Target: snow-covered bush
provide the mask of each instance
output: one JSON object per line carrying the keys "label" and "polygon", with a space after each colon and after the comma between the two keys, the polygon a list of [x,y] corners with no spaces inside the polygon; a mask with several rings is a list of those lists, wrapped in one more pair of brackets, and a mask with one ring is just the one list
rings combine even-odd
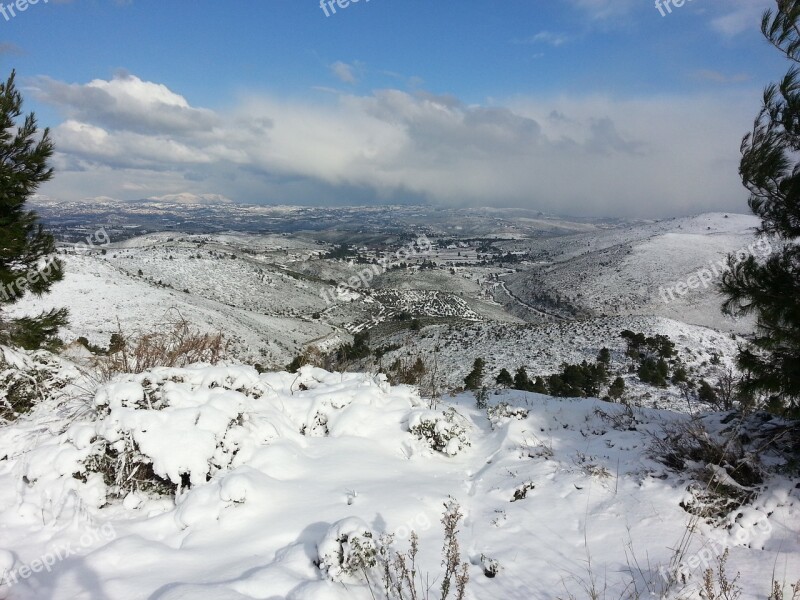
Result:
{"label": "snow-covered bush", "polygon": [[50,397],[66,386],[69,380],[69,374],[57,357],[46,351],[27,352],[0,346],[0,420],[12,420],[30,411],[35,405],[46,397]]}
{"label": "snow-covered bush", "polygon": [[675,422],[665,427],[661,435],[654,437],[653,450],[655,459],[674,471],[688,473],[696,480],[688,485],[689,498],[680,504],[687,512],[713,521],[725,518],[729,513],[750,502],[758,496],[760,486],[764,481],[766,474],[761,458],[771,452],[784,426],[780,423],[766,424],[760,420],[765,415],[755,415],[730,423],[731,416],[724,417],[718,414],[713,414],[703,418]]}
{"label": "snow-covered bush", "polygon": [[317,563],[320,569],[332,581],[345,584],[366,583],[368,577],[367,572],[378,564],[379,545],[374,534],[366,523],[358,518],[348,518],[333,524],[317,546]]}
{"label": "snow-covered bush", "polygon": [[[451,497],[444,505],[444,512],[441,522],[444,528],[444,538],[441,551],[443,572],[440,576],[424,575],[418,571],[417,557],[419,550],[419,539],[415,532],[411,532],[409,550],[402,552],[395,549],[393,535],[376,535],[360,518],[347,518],[332,525],[317,546],[317,565],[330,581],[345,584],[360,584],[368,586],[372,598],[390,600],[416,599],[431,598],[432,581],[440,586],[439,599],[447,600],[452,592],[456,600],[464,600],[469,579],[469,567],[462,559],[458,535],[463,514],[458,503]],[[493,577],[499,568],[499,562],[487,558],[483,565],[488,577]]]}
{"label": "snow-covered bush", "polygon": [[504,402],[492,407],[487,408],[487,414],[493,426],[511,420],[524,420],[528,418],[529,412],[527,409],[520,407],[514,407],[507,403]]}
{"label": "snow-covered bush", "polygon": [[443,412],[425,411],[414,413],[409,420],[409,431],[419,439],[424,441],[434,450],[452,456],[457,454],[466,447],[471,445],[468,433],[468,427],[463,416],[452,407]]}
{"label": "snow-covered bush", "polygon": [[123,376],[98,390],[94,400],[100,419],[96,424],[91,454],[84,460],[85,474],[101,473],[111,496],[122,497],[133,491],[168,493],[205,482],[218,472],[230,469],[240,449],[240,443],[255,433],[248,425],[252,401],[264,396],[268,389],[253,369],[242,367],[208,367],[193,369],[156,369],[144,374]]}
{"label": "snow-covered bush", "polygon": [[498,561],[485,555],[481,555],[481,565],[484,571],[484,575],[488,578],[492,578],[496,577],[500,569],[500,565]]}
{"label": "snow-covered bush", "polygon": [[328,422],[328,416],[320,411],[316,411],[309,423],[303,425],[300,430],[303,435],[311,437],[325,437],[329,435]]}
{"label": "snow-covered bush", "polygon": [[[62,442],[68,446],[78,465],[69,474],[81,482],[100,481],[107,499],[124,498],[130,495],[179,495],[188,488],[205,484],[219,474],[239,468],[261,448],[280,438],[307,444],[309,437],[370,437],[396,434],[400,440],[405,434],[402,428],[409,412],[423,404],[416,391],[405,387],[390,387],[384,379],[360,374],[333,374],[310,366],[302,367],[297,375],[286,373],[259,373],[252,367],[195,365],[187,368],[156,368],[144,373],[120,375],[97,390],[84,421],[73,423],[64,434]],[[387,411],[395,416],[381,422]],[[300,383],[304,391],[297,392]]]}

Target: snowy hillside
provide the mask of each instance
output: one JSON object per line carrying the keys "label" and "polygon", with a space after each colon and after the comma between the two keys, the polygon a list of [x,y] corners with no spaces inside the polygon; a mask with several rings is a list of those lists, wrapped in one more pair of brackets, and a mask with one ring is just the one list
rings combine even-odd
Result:
{"label": "snowy hillside", "polygon": [[[397,250],[396,242],[377,246],[385,250],[364,250],[360,260],[326,258],[332,246],[309,235],[183,234],[174,232],[144,235],[65,257],[68,277],[42,299],[26,297],[12,309],[17,316],[64,305],[71,310],[72,326],[63,333],[68,343],[80,336],[103,347],[119,322],[125,331],[159,328],[168,314],[179,314],[203,329],[226,332],[235,359],[280,368],[310,345],[328,348],[349,340],[351,335],[406,314],[469,327],[469,321],[493,325],[564,320],[571,329],[575,317],[612,316],[664,317],[725,332],[748,333],[754,325],[749,320],[735,321],[720,314],[721,299],[712,289],[717,277],[683,293],[670,292],[703,269],[718,268],[726,254],[750,246],[760,253],[766,246],[755,247],[752,231],[756,220],[742,215],[711,214],[650,223],[577,227],[544,237],[509,236],[491,243],[494,252],[515,252],[526,259],[509,265],[487,260],[490,241],[445,239],[401,268],[397,262],[376,269],[373,260]],[[579,355],[568,336],[557,341],[545,334],[548,343],[540,353],[536,340],[514,353],[549,370],[562,362],[565,353]],[[474,357],[458,348],[459,353],[445,358],[458,374]],[[445,354],[457,348],[449,343]],[[424,341],[409,339],[411,346]]]}
{"label": "snowy hillside", "polygon": [[[28,296],[9,311],[12,315],[32,314],[62,306],[69,308],[71,323],[61,334],[65,340],[70,341],[85,335],[91,343],[107,346],[111,335],[120,327],[126,332],[162,330],[165,322],[179,315],[196,326],[209,331],[224,331],[228,339],[233,342],[235,354],[245,360],[281,365],[299,350],[306,341],[329,335],[334,329],[322,322],[286,313],[284,301],[280,303],[283,312],[278,315],[260,313],[235,306],[194,293],[188,293],[155,284],[141,277],[121,271],[108,262],[96,256],[66,256],[65,261],[67,268],[65,279],[53,286],[51,294],[38,298]],[[205,277],[198,277],[198,286],[213,279],[213,272],[208,272]],[[231,289],[228,285],[219,287],[221,295]]]}
{"label": "snowy hillside", "polygon": [[[713,287],[724,269],[726,255],[740,251],[763,258],[769,251],[768,241],[758,245],[753,232],[759,221],[753,216],[709,214],[695,217],[671,220],[579,236],[556,238],[535,246],[533,250],[543,261],[532,269],[525,268],[505,279],[509,288],[517,297],[535,304],[534,296],[545,291],[551,296],[558,295],[574,305],[598,315],[650,315],[663,316],[694,324],[740,333],[752,330],[753,323],[749,320],[737,322],[720,314],[722,300]],[[684,294],[670,293],[676,286],[705,269],[712,275],[697,287]]]}
{"label": "snowy hillside", "polygon": [[[419,536],[418,572],[436,581],[441,574],[442,505],[455,500],[465,516],[457,536],[470,580],[466,598],[517,600],[586,597],[585,586],[594,579],[611,598],[628,597],[634,585],[646,598],[675,579],[669,598],[697,598],[702,575],[728,547],[730,573],[740,572],[744,600],[766,597],[773,570],[783,580],[800,573],[800,490],[794,481],[775,476],[759,488],[757,500],[712,522],[694,520],[682,507],[698,501],[695,483],[658,462],[652,443],[668,428],[686,422],[686,417],[667,412],[634,410],[593,400],[560,400],[513,391],[491,399],[504,404],[488,412],[475,409],[471,394],[432,407],[410,387],[391,387],[377,377],[357,373],[333,374],[306,366],[298,375],[279,373],[260,375],[246,366],[197,367],[122,376],[93,392],[44,401],[32,414],[0,429],[0,574],[5,573],[0,598],[19,600],[121,600],[372,599],[362,572],[350,570],[358,542],[371,548],[383,534],[393,534],[396,550],[407,550],[412,530]],[[697,527],[679,561],[674,553],[690,522]],[[722,429],[719,416],[707,418],[709,431]]]}
{"label": "snowy hillside", "polygon": [[[577,364],[583,361],[594,362],[604,346],[612,352],[612,371],[621,375],[630,389],[629,397],[640,401],[649,406],[668,407],[681,411],[687,410],[686,401],[675,387],[661,389],[639,384],[637,375],[628,372],[630,361],[625,358],[626,341],[619,335],[624,329],[649,336],[666,335],[674,342],[680,359],[697,379],[707,377],[713,380],[716,369],[733,364],[737,351],[737,341],[728,334],[663,318],[647,317],[605,317],[586,320],[524,325],[514,324],[479,323],[425,326],[420,332],[377,328],[370,339],[373,347],[398,347],[384,354],[381,363],[384,367],[396,360],[420,356],[432,367],[435,361],[439,389],[447,390],[462,387],[476,357],[486,360],[484,383],[491,385],[502,367],[512,372],[523,366],[531,376],[552,374],[559,371],[563,363]],[[713,365],[714,355],[719,357],[719,367]]]}

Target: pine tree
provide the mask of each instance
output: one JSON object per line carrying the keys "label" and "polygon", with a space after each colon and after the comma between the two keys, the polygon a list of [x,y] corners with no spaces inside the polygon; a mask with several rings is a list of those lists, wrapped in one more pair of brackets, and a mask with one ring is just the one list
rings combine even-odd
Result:
{"label": "pine tree", "polygon": [[530,391],[544,395],[548,394],[548,390],[544,380],[541,376],[537,376],[533,382],[529,387]]}
{"label": "pine tree", "polygon": [[698,399],[702,402],[708,403],[709,404],[716,405],[718,401],[717,393],[711,385],[705,380],[701,380],[700,385],[698,389]]}
{"label": "pine tree", "polygon": [[611,355],[610,350],[606,347],[604,347],[599,351],[597,361],[607,366],[611,363]]}
{"label": "pine tree", "polygon": [[109,346],[108,353],[112,355],[120,352],[124,350],[126,345],[125,339],[121,332],[116,332],[111,334]]}
{"label": "pine tree", "polygon": [[485,366],[485,362],[481,357],[474,360],[473,369],[465,378],[465,389],[470,390],[476,390],[480,388],[482,384],[483,374],[483,370]]}
{"label": "pine tree", "polygon": [[[0,306],[14,304],[27,293],[40,295],[48,291],[53,283],[63,278],[63,264],[54,256],[55,248],[53,237],[44,231],[35,212],[25,209],[25,203],[41,184],[51,179],[53,171],[47,164],[53,153],[53,145],[47,128],[37,140],[38,129],[35,117],[32,113],[22,118],[22,95],[16,88],[13,70],[6,82],[0,84]],[[56,346],[58,329],[68,321],[66,308],[43,313],[37,317],[6,319],[0,311],[0,343],[14,344],[30,349]]]}
{"label": "pine tree", "polygon": [[496,378],[496,383],[497,385],[510,388],[514,386],[514,380],[510,373],[507,369],[503,368],[500,372]]}
{"label": "pine tree", "polygon": [[800,398],[800,244],[800,164],[797,160],[797,152],[800,147],[800,66],[800,0],[777,0],[777,11],[765,11],[762,20],[762,32],[769,42],[783,53],[794,64],[779,84],[771,84],[764,91],[763,104],[754,124],[753,131],[744,137],[741,148],[740,174],[744,185],[750,192],[749,205],[753,213],[762,219],[759,234],[772,237],[778,247],[767,259],[759,261],[752,256],[738,263],[729,256],[730,271],[722,278],[721,289],[726,298],[722,310],[733,315],[756,315],[757,327],[752,348],[741,350],[737,361],[744,372],[743,392],[766,394],[771,406],[780,405],[797,409]]}
{"label": "pine tree", "polygon": [[617,377],[612,384],[608,390],[608,394],[612,399],[617,400],[624,394],[626,385],[624,379],[621,377]]}
{"label": "pine tree", "polygon": [[516,372],[513,380],[514,382],[514,389],[521,390],[529,390],[531,385],[530,379],[524,366],[520,366]]}

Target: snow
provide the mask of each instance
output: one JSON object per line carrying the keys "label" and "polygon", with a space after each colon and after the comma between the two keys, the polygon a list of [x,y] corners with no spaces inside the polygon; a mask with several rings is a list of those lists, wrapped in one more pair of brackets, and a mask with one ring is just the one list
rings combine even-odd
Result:
{"label": "snow", "polygon": [[[396,550],[407,550],[413,530],[420,538],[419,571],[435,579],[441,575],[442,511],[452,498],[465,514],[458,537],[470,573],[469,600],[585,597],[592,579],[613,599],[637,589],[643,597],[660,597],[668,574],[681,579],[666,598],[696,600],[703,573],[728,549],[730,576],[739,571],[744,600],[767,597],[773,573],[788,584],[800,575],[800,483],[777,456],[764,457],[776,473],[759,486],[741,486],[719,467],[697,463],[694,467],[728,488],[754,494],[749,503],[711,522],[696,521],[681,506],[695,499],[693,474],[673,472],[656,459],[655,441],[704,407],[688,405],[675,386],[657,390],[636,381],[620,331],[668,335],[693,378],[713,378],[732,363],[742,339],[724,332],[751,330],[751,324],[720,317],[718,296],[706,289],[664,305],[657,291],[753,241],[754,217],[714,214],[661,222],[609,227],[565,225],[565,235],[507,237],[495,246],[514,253],[531,251],[536,259],[514,268],[470,264],[474,251],[436,251],[433,258],[454,265],[432,270],[393,269],[375,278],[372,285],[328,306],[321,294],[353,276],[363,265],[318,258],[328,246],[298,236],[153,234],[110,245],[106,251],[65,256],[68,276],[43,298],[25,298],[10,310],[14,316],[67,305],[73,319],[63,338],[85,337],[104,346],[120,324],[125,331],[156,331],[172,310],[206,331],[223,331],[234,344],[231,359],[280,368],[309,344],[330,351],[370,323],[384,323],[370,331],[370,346],[388,348],[382,364],[421,357],[435,361],[439,391],[460,387],[475,358],[485,358],[486,383],[501,370],[525,366],[530,376],[556,373],[564,362],[594,361],[602,346],[611,349],[611,371],[625,379],[632,408],[591,399],[558,399],[511,390],[490,394],[488,410],[477,410],[475,396],[455,393],[432,401],[410,386],[391,386],[376,373],[331,373],[308,366],[296,373],[260,373],[237,362],[156,369],[99,383],[64,359],[0,347],[0,375],[35,372],[48,381],[37,391],[42,400],[29,414],[0,425],[0,583],[0,600],[369,599],[373,596],[348,561],[393,535]],[[560,320],[524,306],[542,289],[551,289],[587,311],[581,320]],[[401,310],[425,317],[418,332],[391,320]],[[702,417],[712,435],[724,431],[723,414]],[[87,365],[87,350],[72,344],[62,356]],[[689,528],[695,529],[682,556],[674,555]]]}
{"label": "snow", "polygon": [[[419,569],[435,577],[441,573],[442,509],[452,496],[466,516],[458,535],[471,578],[468,598],[520,599],[565,597],[567,591],[582,597],[588,563],[611,597],[618,598],[628,583],[632,555],[641,565],[631,573],[640,588],[658,585],[691,518],[679,505],[688,497],[686,475],[671,472],[652,456],[651,441],[667,424],[689,418],[666,410],[632,409],[595,400],[557,399],[510,390],[490,397],[493,411],[477,410],[473,396],[464,394],[435,403],[422,398],[414,387],[388,385],[382,377],[360,373],[332,373],[306,366],[298,373],[258,373],[250,367],[232,364],[168,369],[119,376],[82,399],[88,409],[66,417],[63,398],[44,401],[30,415],[0,429],[0,569],[15,577],[0,593],[13,600],[109,599],[370,599],[371,594],[360,578],[343,567],[357,540],[361,547],[393,533],[397,549],[406,550],[412,529],[420,537]],[[729,570],[740,573],[745,599],[766,597],[773,566],[788,579],[800,572],[800,490],[792,479],[775,475],[755,502],[730,515],[727,529],[700,522],[680,571],[688,577],[683,597],[692,598],[705,566],[726,547],[730,549]],[[92,469],[93,457],[104,448],[132,438],[143,463],[149,462],[178,495],[160,496],[145,490],[124,491]],[[439,434],[457,433],[440,449],[411,431],[426,422]]]}
{"label": "snow", "polygon": [[[191,270],[194,260],[175,261],[174,289],[157,285],[145,278],[137,276],[134,268],[132,274],[114,266],[112,255],[107,255],[108,261],[99,255],[65,256],[66,278],[53,285],[52,293],[38,298],[27,296],[7,312],[14,317],[35,314],[54,308],[67,307],[70,312],[70,325],[61,331],[61,337],[69,342],[83,335],[93,344],[107,347],[111,335],[121,327],[125,334],[165,329],[165,324],[182,317],[199,329],[211,332],[224,331],[227,339],[233,343],[233,353],[241,359],[277,367],[287,364],[306,342],[332,333],[335,329],[323,322],[303,318],[284,298],[296,292],[294,286],[280,279],[281,287],[272,295],[257,303],[242,302],[242,294],[230,291],[239,287],[251,297],[262,297],[266,292],[253,289],[258,281],[256,267],[235,269],[237,261],[205,261],[205,272]],[[314,311],[324,307],[324,300],[314,297]],[[183,278],[189,275],[197,278],[192,286]],[[158,267],[163,268],[174,261],[160,260]],[[223,290],[216,294],[209,294],[207,287]],[[190,286],[192,293],[187,294],[180,290]],[[159,275],[165,282],[170,283],[165,275]],[[128,260],[119,262],[128,267]]]}
{"label": "snow", "polygon": [[[558,237],[548,240],[532,240],[527,243],[534,253],[539,253],[543,260],[543,269],[525,269],[504,278],[513,294],[527,302],[544,289],[557,294],[594,315],[655,315],[679,320],[688,323],[742,334],[753,329],[753,319],[735,319],[721,315],[722,298],[713,285],[704,286],[685,295],[677,295],[665,302],[663,290],[673,287],[712,263],[718,265],[728,254],[753,248],[757,257],[763,256],[753,232],[760,221],[751,215],[712,213],[577,235]],[[720,278],[715,276],[711,284],[716,284]]]}

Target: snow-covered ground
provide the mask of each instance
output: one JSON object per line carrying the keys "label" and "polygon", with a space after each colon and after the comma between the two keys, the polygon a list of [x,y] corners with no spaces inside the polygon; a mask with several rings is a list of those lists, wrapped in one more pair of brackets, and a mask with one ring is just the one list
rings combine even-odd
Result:
{"label": "snow-covered ground", "polygon": [[[98,256],[66,256],[65,261],[67,269],[64,281],[55,283],[50,294],[38,298],[27,296],[7,312],[14,317],[66,306],[70,311],[70,325],[60,332],[63,340],[70,342],[83,335],[95,344],[107,347],[111,335],[121,327],[124,333],[157,331],[166,327],[165,323],[172,322],[182,317],[197,327],[209,331],[222,331],[233,344],[233,352],[242,359],[276,366],[284,364],[310,340],[325,337],[335,329],[323,322],[288,314],[265,314],[231,305],[195,292],[186,293],[179,290],[152,284],[144,279],[121,271]],[[222,292],[237,281],[232,278],[219,285]],[[214,274],[207,271],[205,280],[213,281]]]}
{"label": "snow-covered ground", "polygon": [[[690,519],[680,504],[691,500],[688,476],[670,471],[653,457],[651,442],[671,424],[686,421],[686,415],[609,404],[594,400],[561,400],[515,391],[490,397],[491,404],[508,403],[499,411],[478,410],[471,395],[456,396],[434,407],[409,386],[390,387],[379,377],[359,373],[333,374],[306,366],[298,375],[284,373],[258,374],[252,368],[232,365],[155,370],[141,375],[124,375],[90,393],[76,388],[43,403],[30,415],[0,429],[0,573],[6,572],[0,598],[15,600],[123,600],[368,599],[373,597],[358,574],[347,576],[340,567],[352,544],[337,535],[351,531],[394,534],[396,548],[406,550],[412,529],[420,538],[418,570],[434,579],[441,574],[442,510],[449,497],[458,502],[465,517],[458,536],[470,578],[467,599],[589,598],[584,587],[593,579],[608,598],[631,597],[634,584],[643,597],[656,597]],[[743,600],[766,597],[772,576],[788,580],[800,574],[800,483],[776,475],[763,486],[757,501],[725,517],[717,528],[700,521],[684,556],[672,598],[697,598],[703,572],[729,547],[729,573],[739,572]],[[146,473],[156,474],[161,485],[178,496],[119,490]],[[438,450],[409,429],[430,419],[440,422],[430,430],[454,436]],[[129,461],[116,482],[107,467],[134,446],[138,475]],[[484,571],[494,564],[499,570],[491,579]]]}

